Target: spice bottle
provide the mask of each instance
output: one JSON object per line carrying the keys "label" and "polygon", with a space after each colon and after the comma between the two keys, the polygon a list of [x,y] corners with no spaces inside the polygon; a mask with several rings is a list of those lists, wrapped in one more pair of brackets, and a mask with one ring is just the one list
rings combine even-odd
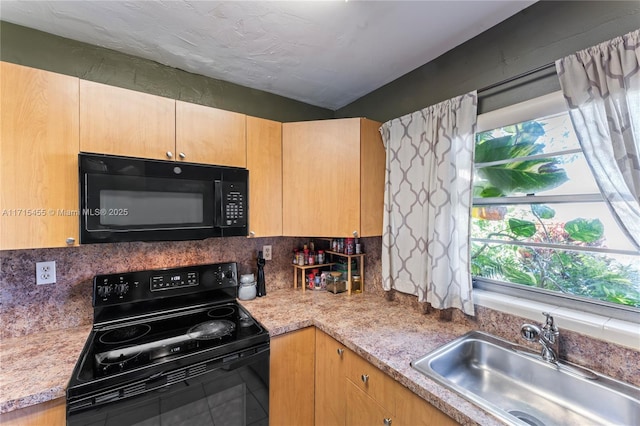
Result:
{"label": "spice bottle", "polygon": [[354,239],[352,238],[347,238],[346,243],[346,248],[345,253],[348,255],[353,255],[354,253]]}

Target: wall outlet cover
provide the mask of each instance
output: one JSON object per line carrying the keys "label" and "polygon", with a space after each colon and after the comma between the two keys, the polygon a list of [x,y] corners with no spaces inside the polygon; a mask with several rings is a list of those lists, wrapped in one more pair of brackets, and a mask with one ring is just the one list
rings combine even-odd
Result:
{"label": "wall outlet cover", "polygon": [[272,246],[270,245],[264,245],[263,248],[262,253],[263,251],[263,258],[266,260],[272,260]]}
{"label": "wall outlet cover", "polygon": [[55,261],[48,261],[44,262],[36,262],[36,285],[51,284],[56,284],[56,268]]}

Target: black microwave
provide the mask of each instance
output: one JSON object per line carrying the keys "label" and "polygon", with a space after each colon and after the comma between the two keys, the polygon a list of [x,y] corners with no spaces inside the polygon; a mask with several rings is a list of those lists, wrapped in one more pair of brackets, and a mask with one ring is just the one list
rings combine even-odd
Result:
{"label": "black microwave", "polygon": [[129,241],[148,241],[191,240],[230,236],[246,236],[248,232],[248,170],[239,168],[96,154],[79,153],[80,204],[80,243],[105,243]]}

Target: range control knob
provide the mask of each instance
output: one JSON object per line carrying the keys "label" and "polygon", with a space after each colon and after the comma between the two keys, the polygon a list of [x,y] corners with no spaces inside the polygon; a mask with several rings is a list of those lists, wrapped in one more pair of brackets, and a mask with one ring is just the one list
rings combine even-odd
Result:
{"label": "range control knob", "polygon": [[112,290],[112,286],[110,285],[101,285],[97,287],[98,296],[104,298],[108,297],[111,294]]}
{"label": "range control knob", "polygon": [[116,287],[115,291],[117,295],[122,296],[126,294],[129,290],[129,284],[127,283],[120,283],[116,285]]}

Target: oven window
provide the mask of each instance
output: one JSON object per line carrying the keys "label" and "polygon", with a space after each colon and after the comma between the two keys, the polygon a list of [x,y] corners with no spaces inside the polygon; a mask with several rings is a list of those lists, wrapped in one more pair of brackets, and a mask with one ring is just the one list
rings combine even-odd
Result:
{"label": "oven window", "polygon": [[101,190],[100,195],[100,207],[113,214],[100,215],[100,224],[105,225],[123,226],[136,225],[157,225],[195,223],[203,223],[203,217],[204,197],[202,193],[193,193],[145,191],[109,190]]}

